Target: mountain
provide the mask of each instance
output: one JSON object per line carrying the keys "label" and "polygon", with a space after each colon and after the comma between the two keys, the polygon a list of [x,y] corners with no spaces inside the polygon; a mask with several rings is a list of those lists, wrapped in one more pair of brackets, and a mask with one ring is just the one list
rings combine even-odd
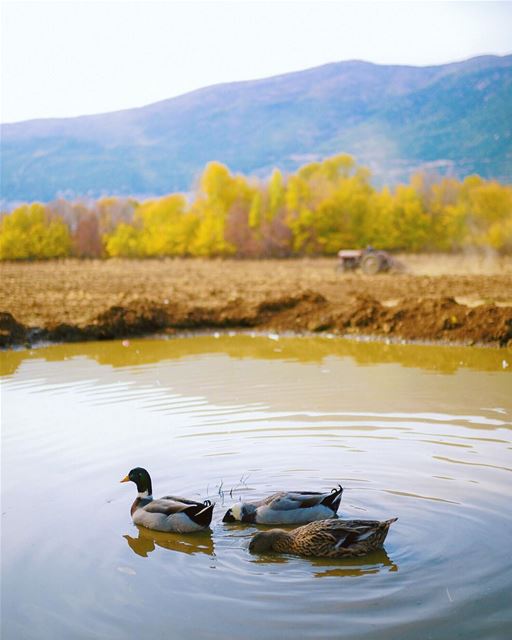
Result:
{"label": "mountain", "polygon": [[86,195],[94,197],[106,194],[147,196],[189,190],[203,167],[209,160],[219,160],[236,172],[265,176],[276,166],[287,172],[309,161],[342,152],[353,154],[359,162],[370,167],[377,183],[394,183],[407,179],[412,171],[424,168],[459,177],[474,173],[508,182],[512,180],[512,56],[482,56],[457,63],[425,67],[378,65],[361,61],[341,62],[260,80],[216,85],[140,108],[104,114],[62,119],[44,119],[2,125],[2,201],[49,201],[60,195],[67,197]]}

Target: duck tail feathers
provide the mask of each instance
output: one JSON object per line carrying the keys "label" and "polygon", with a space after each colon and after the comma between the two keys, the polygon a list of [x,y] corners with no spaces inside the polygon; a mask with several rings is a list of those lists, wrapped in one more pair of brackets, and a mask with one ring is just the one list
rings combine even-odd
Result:
{"label": "duck tail feathers", "polygon": [[187,515],[197,524],[204,527],[208,527],[212,521],[213,511],[215,505],[208,500],[207,499],[204,503],[190,506],[186,510]]}
{"label": "duck tail feathers", "polygon": [[338,485],[338,487],[332,489],[330,494],[329,494],[322,500],[322,504],[327,507],[333,510],[334,514],[338,510],[341,500],[343,489],[341,485]]}
{"label": "duck tail feathers", "polygon": [[398,520],[398,517],[394,517],[394,518],[389,519],[383,522],[382,524],[386,526],[386,528],[389,528],[389,526]]}
{"label": "duck tail feathers", "polygon": [[394,518],[380,522],[380,523],[375,533],[375,538],[378,546],[382,546],[387,536],[389,529],[390,525],[397,521],[399,519],[396,517]]}

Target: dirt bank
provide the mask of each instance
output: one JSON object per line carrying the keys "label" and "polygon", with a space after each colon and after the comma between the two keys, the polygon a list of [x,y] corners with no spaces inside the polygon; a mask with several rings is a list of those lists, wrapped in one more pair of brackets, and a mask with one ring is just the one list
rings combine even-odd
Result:
{"label": "dirt bank", "polygon": [[416,340],[512,345],[512,276],[511,272],[449,275],[405,274],[367,277],[360,274],[336,274],[333,260],[260,261],[153,260],[149,261],[67,261],[29,264],[1,264],[0,345],[27,344],[39,340],[75,341],[89,339],[106,339],[160,332],[228,328],[254,328],[259,330],[329,332],[341,334],[371,335]]}

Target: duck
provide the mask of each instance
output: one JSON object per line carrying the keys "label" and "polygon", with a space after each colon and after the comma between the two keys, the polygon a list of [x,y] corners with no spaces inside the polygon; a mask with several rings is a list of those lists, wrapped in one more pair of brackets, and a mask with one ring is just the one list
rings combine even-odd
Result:
{"label": "duck", "polygon": [[382,548],[390,526],[399,518],[393,518],[385,521],[369,520],[351,520],[329,519],[317,521],[291,530],[273,529],[256,533],[251,540],[249,547],[250,553],[262,553],[272,551],[308,557],[316,557],[339,558],[360,557]]}
{"label": "duck", "polygon": [[223,518],[223,522],[239,522],[255,524],[304,524],[314,521],[335,517],[340,504],[343,488],[339,485],[328,493],[308,492],[277,492],[261,500],[253,502],[241,502],[234,505],[226,512]]}
{"label": "duck", "polygon": [[137,487],[138,494],[131,508],[131,514],[134,524],[156,531],[186,533],[201,531],[208,529],[212,519],[214,504],[210,501],[199,502],[175,496],[167,496],[157,499],[153,499],[151,477],[146,469],[139,467],[135,467],[120,482],[134,482]]}

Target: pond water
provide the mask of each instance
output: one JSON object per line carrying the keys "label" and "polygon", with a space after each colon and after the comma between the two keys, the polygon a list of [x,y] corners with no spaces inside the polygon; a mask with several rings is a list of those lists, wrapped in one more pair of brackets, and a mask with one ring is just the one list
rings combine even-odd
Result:
{"label": "pond water", "polygon": [[[386,639],[509,638],[512,622],[511,485],[512,475],[512,354],[508,350],[379,344],[323,338],[282,338],[275,336],[225,335],[64,345],[2,353],[2,639],[176,639],[373,638]],[[304,559],[291,556],[252,556],[246,547],[256,527],[222,524],[223,513],[237,499],[263,496],[278,489],[328,490],[339,482],[345,487],[340,514],[346,518],[400,518],[390,531],[383,551],[363,558],[341,561]],[[118,482],[134,466],[145,466],[152,475],[155,496],[173,493],[217,502],[211,532],[192,535],[160,534],[135,528],[129,516],[136,486]]]}

